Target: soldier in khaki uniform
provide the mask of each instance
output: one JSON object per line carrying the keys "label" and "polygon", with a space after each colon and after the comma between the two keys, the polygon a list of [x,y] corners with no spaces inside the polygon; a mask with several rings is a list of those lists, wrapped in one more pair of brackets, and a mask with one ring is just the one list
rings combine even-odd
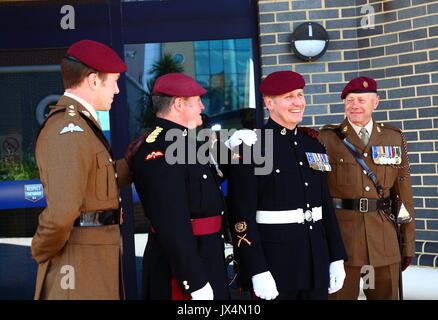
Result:
{"label": "soldier in khaki uniform", "polygon": [[117,80],[121,72],[127,71],[125,64],[113,50],[98,42],[83,40],[72,45],[61,63],[61,70],[66,91],[50,114],[40,130],[36,146],[36,158],[48,205],[40,215],[38,227],[32,241],[32,255],[39,265],[36,283],[35,299],[123,299],[123,288],[121,273],[121,241],[119,227],[121,220],[121,211],[118,187],[130,182],[130,172],[126,160],[113,161],[111,150],[104,136],[95,111],[108,111],[111,107],[113,96],[119,92]]}
{"label": "soldier in khaki uniform", "polygon": [[[357,299],[359,295],[359,285],[360,277],[364,277],[364,293],[368,299],[397,299],[400,269],[402,271],[408,267],[415,252],[415,230],[414,213],[410,174],[410,167],[407,154],[406,141],[400,129],[389,125],[373,121],[372,113],[378,106],[377,84],[372,78],[360,77],[350,81],[344,89],[341,96],[345,103],[346,118],[339,126],[327,125],[321,129],[319,139],[326,146],[332,169],[328,176],[329,188],[334,201],[337,216],[348,257],[345,268],[347,275],[342,290],[330,295],[330,299]],[[374,183],[370,175],[359,163],[340,138],[344,138],[354,146],[370,170],[375,173],[379,186]],[[391,206],[395,206],[395,199],[400,204],[399,219],[406,218],[400,226],[401,250],[399,247],[396,230],[397,218],[391,215]]]}

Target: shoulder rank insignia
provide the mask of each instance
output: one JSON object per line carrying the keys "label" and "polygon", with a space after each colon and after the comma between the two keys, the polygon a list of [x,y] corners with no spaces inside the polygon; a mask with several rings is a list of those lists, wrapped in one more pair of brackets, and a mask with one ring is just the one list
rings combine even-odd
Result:
{"label": "shoulder rank insignia", "polygon": [[157,126],[148,136],[145,141],[148,143],[152,143],[156,141],[156,139],[163,129],[163,128]]}
{"label": "shoulder rank insignia", "polygon": [[164,153],[161,151],[153,151],[151,152],[145,156],[144,161],[152,160],[160,157],[164,156]]}
{"label": "shoulder rank insignia", "polygon": [[383,165],[400,164],[402,160],[402,147],[400,146],[372,146],[372,158],[374,163],[376,164]]}
{"label": "shoulder rank insignia", "polygon": [[306,156],[310,167],[315,170],[322,171],[332,171],[331,167],[329,163],[329,159],[327,154],[317,153],[306,152]]}
{"label": "shoulder rank insignia", "polygon": [[69,124],[69,125],[63,128],[60,132],[60,134],[64,134],[64,133],[77,131],[78,132],[83,132],[84,130],[80,127],[72,123]]}

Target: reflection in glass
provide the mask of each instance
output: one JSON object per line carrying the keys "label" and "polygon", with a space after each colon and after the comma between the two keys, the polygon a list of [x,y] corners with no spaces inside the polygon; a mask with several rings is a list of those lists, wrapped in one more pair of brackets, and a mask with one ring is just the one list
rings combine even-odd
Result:
{"label": "reflection in glass", "polygon": [[205,112],[215,124],[219,122],[223,128],[242,128],[242,122],[240,118],[243,114],[242,109],[255,108],[254,80],[251,43],[251,39],[228,39],[226,40],[214,40],[187,42],[181,42],[125,45],[125,60],[128,66],[127,77],[128,98],[130,125],[130,135],[131,139],[135,138],[139,133],[149,128],[154,118],[150,101],[150,91],[156,78],[163,74],[171,72],[180,72],[192,76],[208,91],[201,97],[206,108]]}

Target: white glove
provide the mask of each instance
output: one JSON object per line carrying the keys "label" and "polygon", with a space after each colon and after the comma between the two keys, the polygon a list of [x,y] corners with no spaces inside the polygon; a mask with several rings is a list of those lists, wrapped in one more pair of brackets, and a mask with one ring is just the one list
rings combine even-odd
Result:
{"label": "white glove", "polygon": [[344,267],[344,261],[342,260],[339,260],[332,262],[329,267],[330,283],[328,290],[328,293],[331,294],[336,292],[342,288],[346,275]]}
{"label": "white glove", "polygon": [[253,289],[256,296],[262,299],[268,300],[272,300],[276,298],[279,293],[277,289],[275,281],[272,275],[269,271],[261,273],[252,276]]}
{"label": "white glove", "polygon": [[247,129],[242,129],[237,131],[236,131],[230,138],[225,141],[225,145],[231,150],[242,143],[242,140],[246,145],[250,146],[254,144],[257,140],[257,135],[254,131]]}
{"label": "white glove", "polygon": [[211,286],[208,281],[207,284],[203,287],[202,288],[192,292],[191,294],[192,300],[213,300],[214,296],[213,291]]}

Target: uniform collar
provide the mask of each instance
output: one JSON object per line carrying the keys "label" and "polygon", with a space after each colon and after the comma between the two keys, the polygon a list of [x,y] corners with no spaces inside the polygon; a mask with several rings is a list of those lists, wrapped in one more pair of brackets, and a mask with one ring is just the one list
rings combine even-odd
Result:
{"label": "uniform collar", "polygon": [[275,134],[279,134],[283,136],[297,135],[298,131],[298,125],[293,129],[291,130],[287,128],[282,126],[270,118],[269,119],[265,127],[265,128],[269,129],[273,129],[273,130]]}
{"label": "uniform collar", "polygon": [[[352,125],[346,117],[340,126],[341,131],[347,138],[347,139],[359,149],[361,150],[364,148],[363,143],[359,136],[354,129]],[[383,133],[378,124],[373,121],[371,128],[372,129],[368,129],[370,134],[370,140],[368,144],[368,147],[373,145],[377,145],[381,143],[381,138]]]}
{"label": "uniform collar", "polygon": [[155,125],[167,130],[172,129],[180,129],[182,132],[183,136],[187,136],[188,130],[187,128],[179,124],[169,120],[163,118],[159,118],[157,117],[155,121]]}
{"label": "uniform collar", "polygon": [[72,98],[69,96],[64,95],[63,94],[57,103],[56,107],[59,107],[74,108],[76,111],[81,113],[88,117],[100,130],[101,128],[99,121],[92,117],[91,114],[85,106],[77,100]]}
{"label": "uniform collar", "polygon": [[78,96],[68,92],[64,92],[64,94],[63,95],[73,99],[75,100],[85,107],[85,108],[93,117],[96,121],[97,122],[100,124],[97,113],[90,103],[79,97]]}
{"label": "uniform collar", "polygon": [[[353,123],[347,118],[348,121],[350,125],[354,130],[359,137],[360,129],[361,131],[362,127],[358,126]],[[367,125],[366,124],[365,128],[370,136],[371,135],[373,127],[373,120],[371,119]]]}

